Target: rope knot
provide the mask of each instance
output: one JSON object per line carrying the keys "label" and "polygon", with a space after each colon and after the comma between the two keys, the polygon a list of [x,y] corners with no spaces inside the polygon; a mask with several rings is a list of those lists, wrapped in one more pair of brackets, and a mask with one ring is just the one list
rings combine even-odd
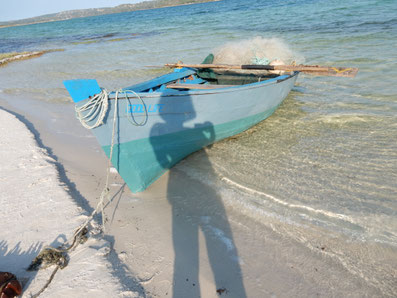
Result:
{"label": "rope knot", "polygon": [[66,267],[68,263],[68,259],[67,252],[64,250],[51,247],[48,246],[43,249],[39,254],[32,262],[27,269],[27,271],[36,271],[40,269],[48,268],[52,265],[57,265],[62,269]]}

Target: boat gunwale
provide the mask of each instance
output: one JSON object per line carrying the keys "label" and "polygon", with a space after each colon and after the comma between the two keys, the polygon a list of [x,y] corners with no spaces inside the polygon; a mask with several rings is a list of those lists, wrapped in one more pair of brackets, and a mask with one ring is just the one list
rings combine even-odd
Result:
{"label": "boat gunwale", "polygon": [[[169,90],[168,92],[160,91],[154,91],[150,93],[146,92],[128,92],[128,90],[124,90],[129,93],[128,98],[156,98],[160,96],[163,97],[201,95],[205,95],[223,93],[227,93],[239,91],[243,91],[249,89],[254,89],[264,87],[270,85],[277,84],[282,82],[293,78],[299,74],[299,71],[295,71],[291,74],[287,75],[281,75],[277,77],[271,79],[253,83],[241,85],[230,85],[230,87],[220,88],[219,89],[201,90],[196,89],[184,91],[174,90]],[[109,92],[109,100],[114,100],[116,92]],[[125,99],[125,97],[122,97],[118,99]],[[125,94],[124,92],[118,94]],[[280,78],[284,76],[288,77]]]}

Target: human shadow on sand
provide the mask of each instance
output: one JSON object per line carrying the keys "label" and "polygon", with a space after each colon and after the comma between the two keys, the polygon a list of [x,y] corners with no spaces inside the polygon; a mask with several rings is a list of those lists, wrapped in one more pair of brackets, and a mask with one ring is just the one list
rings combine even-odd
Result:
{"label": "human shadow on sand", "polygon": [[[172,207],[172,214],[173,244],[175,254],[173,284],[173,297],[200,297],[206,293],[201,293],[199,281],[199,267],[200,263],[199,252],[199,235],[200,228],[204,237],[209,261],[216,287],[213,294],[215,295],[227,292],[229,297],[246,297],[238,255],[225,209],[221,199],[215,190],[198,179],[189,178],[177,168],[173,168],[169,174],[167,197]],[[186,150],[195,151],[212,143],[215,139],[215,131],[212,122],[196,120],[196,113],[190,96],[185,96],[180,103],[183,107],[180,113],[167,113],[167,105],[174,104],[164,95],[159,101],[164,109],[160,115],[163,121],[154,125],[151,132],[151,143],[158,162],[163,169],[169,169],[183,158],[186,154]],[[214,172],[206,152],[200,151],[200,167],[205,167],[209,175]],[[203,277],[206,281],[212,279],[211,275]],[[165,133],[167,136],[158,136]]]}

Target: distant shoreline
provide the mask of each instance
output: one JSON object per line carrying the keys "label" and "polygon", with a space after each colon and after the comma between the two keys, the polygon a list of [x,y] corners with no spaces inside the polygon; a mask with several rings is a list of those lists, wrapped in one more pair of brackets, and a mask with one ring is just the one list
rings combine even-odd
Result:
{"label": "distant shoreline", "polygon": [[[89,9],[73,10],[74,13],[83,12],[89,10],[95,10],[91,14],[89,13],[83,16],[74,16],[56,19],[51,19],[51,17],[55,18],[60,14],[67,12],[65,11],[53,14],[48,15],[48,20],[40,20],[24,23],[21,21],[32,19],[45,17],[46,15],[14,21],[9,21],[10,24],[4,24],[4,21],[2,26],[0,24],[0,29],[5,28],[12,27],[25,26],[37,24],[54,22],[80,18],[91,17],[95,16],[115,14],[127,12],[138,11],[151,10],[163,8],[172,7],[191,5],[199,4],[201,3],[216,2],[223,1],[221,0],[203,0],[203,1],[184,3],[182,4],[168,5],[157,7],[147,8],[128,9],[124,11],[114,12],[110,11],[117,7],[97,8],[93,9]],[[99,10],[109,10],[109,12],[100,13]]]}

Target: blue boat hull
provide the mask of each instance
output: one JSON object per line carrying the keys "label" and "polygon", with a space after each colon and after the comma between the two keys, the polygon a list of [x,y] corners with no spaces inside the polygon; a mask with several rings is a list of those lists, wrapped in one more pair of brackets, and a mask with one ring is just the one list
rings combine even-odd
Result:
{"label": "blue boat hull", "polygon": [[[208,145],[228,137],[238,134],[270,116],[284,100],[294,85],[298,73],[294,73],[261,82],[218,89],[204,90],[173,90],[165,89],[157,81],[158,89],[152,93],[149,81],[145,87],[141,84],[129,87],[137,93],[129,94],[129,98],[121,98],[117,100],[109,100],[109,109],[102,126],[92,129],[105,153],[109,158],[113,139],[113,146],[112,163],[126,183],[132,192],[139,192],[144,190],[166,171],[188,155]],[[112,132],[114,118],[116,121],[116,131],[114,136]],[[77,107],[82,105],[88,100],[81,100],[76,103]],[[117,118],[113,116],[117,104]],[[145,92],[140,91],[143,87]],[[161,81],[157,78],[153,80]]]}

